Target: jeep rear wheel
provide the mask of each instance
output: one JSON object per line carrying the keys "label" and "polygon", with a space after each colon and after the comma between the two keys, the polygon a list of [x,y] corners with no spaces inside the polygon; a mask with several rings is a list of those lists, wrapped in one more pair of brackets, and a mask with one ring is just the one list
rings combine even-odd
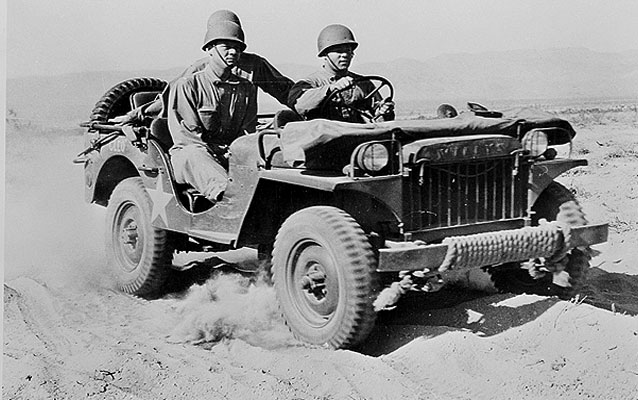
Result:
{"label": "jeep rear wheel", "polygon": [[376,293],[376,281],[375,277],[376,259],[366,235],[356,221],[348,214],[338,208],[323,206],[317,206],[300,210],[289,217],[281,226],[274,245],[273,256],[274,285],[284,319],[296,338],[307,343],[322,345],[327,344],[333,348],[353,347],[365,339],[373,327],[376,317],[372,304]]}
{"label": "jeep rear wheel", "polygon": [[172,249],[168,244],[166,231],[152,227],[151,222],[152,200],[146,191],[142,180],[138,177],[132,177],[124,180],[117,185],[108,203],[106,221],[106,246],[107,260],[110,268],[114,275],[119,289],[126,293],[142,296],[148,296],[156,294],[164,282],[169,271],[173,254]]}
{"label": "jeep rear wheel", "polygon": [[[572,249],[563,261],[565,267],[564,271],[569,274],[569,287],[563,287],[552,283],[553,273],[548,273],[537,279],[532,278],[528,270],[520,268],[518,264],[509,264],[505,266],[491,269],[492,279],[497,289],[506,292],[535,294],[551,296],[557,296],[563,299],[570,299],[580,291],[586,279],[586,273],[589,267],[589,258],[586,253],[578,249]],[[540,219],[563,222],[569,226],[582,226],[588,223],[582,210],[574,196],[567,188],[556,182],[552,182],[539,196],[533,207],[535,212],[533,224],[537,225]]]}

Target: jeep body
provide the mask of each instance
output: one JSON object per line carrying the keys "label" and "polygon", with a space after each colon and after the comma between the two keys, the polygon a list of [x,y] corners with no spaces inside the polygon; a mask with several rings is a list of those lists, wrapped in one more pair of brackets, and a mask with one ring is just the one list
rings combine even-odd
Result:
{"label": "jeep body", "polygon": [[166,275],[174,251],[218,251],[249,246],[271,257],[273,279],[284,317],[296,337],[304,341],[336,347],[353,347],[365,339],[374,324],[376,312],[393,307],[401,295],[409,291],[429,292],[440,288],[450,273],[489,267],[503,290],[521,287],[523,291],[557,294],[564,288],[553,286],[552,275],[568,272],[573,279],[587,266],[586,247],[606,240],[607,224],[587,225],[573,196],[553,180],[567,170],[587,164],[585,160],[557,158],[553,147],[570,143],[575,133],[568,122],[553,118],[525,118],[467,112],[450,119],[396,121],[361,125],[322,120],[290,122],[284,128],[269,126],[235,140],[230,147],[228,187],[222,200],[213,205],[202,199],[191,189],[175,183],[168,153],[171,143],[165,120],[157,119],[127,135],[114,135],[108,143],[94,146],[112,132],[98,124],[88,124],[87,143],[95,148],[77,160],[84,165],[86,201],[114,209],[107,216],[107,246],[110,263],[123,270],[121,288],[140,296],[156,291]]}

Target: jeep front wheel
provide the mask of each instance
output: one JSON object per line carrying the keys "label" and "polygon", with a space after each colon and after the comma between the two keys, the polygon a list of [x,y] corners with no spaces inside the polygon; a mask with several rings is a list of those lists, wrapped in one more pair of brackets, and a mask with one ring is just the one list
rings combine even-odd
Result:
{"label": "jeep front wheel", "polygon": [[[492,279],[497,289],[504,292],[536,294],[549,296],[553,295],[563,299],[570,299],[577,294],[585,283],[587,270],[589,269],[589,257],[585,251],[578,249],[572,249],[562,261],[565,270],[569,275],[567,288],[553,283],[552,273],[547,273],[543,276],[536,278],[532,278],[528,270],[520,268],[518,264],[511,263],[501,267],[491,269]],[[537,225],[540,219],[561,222],[571,227],[587,225],[588,221],[575,197],[567,188],[556,182],[552,182],[539,196],[533,207],[534,213],[533,225]]]}
{"label": "jeep front wheel", "polygon": [[350,215],[335,207],[317,206],[303,209],[293,214],[282,224],[274,243],[273,258],[274,284],[281,311],[288,326],[297,339],[312,344],[327,344],[333,348],[353,347],[365,339],[373,327],[376,317],[372,304],[376,293],[375,275],[376,259],[366,235],[358,224]]}
{"label": "jeep front wheel", "polygon": [[143,181],[138,177],[132,177],[124,180],[117,185],[110,198],[107,209],[106,223],[106,245],[107,261],[117,283],[118,288],[126,293],[142,296],[154,295],[162,286],[170,269],[173,251],[168,244],[166,231],[155,228],[151,225],[152,200],[146,191]]}

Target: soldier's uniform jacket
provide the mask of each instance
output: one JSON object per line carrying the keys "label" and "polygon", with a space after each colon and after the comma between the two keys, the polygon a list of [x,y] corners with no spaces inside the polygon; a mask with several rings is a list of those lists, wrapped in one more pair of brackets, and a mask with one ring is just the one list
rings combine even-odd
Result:
{"label": "soldier's uniform jacket", "polygon": [[[236,66],[231,69],[232,73],[238,77],[244,78],[255,85],[274,98],[283,105],[287,105],[289,92],[294,83],[291,79],[282,74],[271,64],[264,58],[256,54],[250,53],[242,53]],[[196,61],[180,74],[174,81],[170,82],[162,94],[164,104],[168,103],[170,89],[177,80],[191,75],[204,69],[209,64],[209,58],[205,57]],[[251,101],[257,103],[257,91]],[[163,116],[167,117],[167,111],[165,106]]]}
{"label": "soldier's uniform jacket", "polygon": [[212,148],[228,145],[235,139],[246,132],[254,132],[256,128],[257,112],[256,92],[257,88],[248,80],[233,74],[226,73],[227,77],[222,79],[222,73],[216,71],[210,62],[202,70],[175,80],[171,85],[169,100],[167,106],[168,110],[169,126],[174,142],[174,148],[195,144]]}
{"label": "soldier's uniform jacket", "polygon": [[[343,74],[337,75],[324,68],[318,71],[294,84],[288,98],[288,105],[296,110],[300,115],[306,119],[324,118],[334,120],[359,123],[364,122],[361,116],[345,107],[340,107],[334,104],[324,106],[324,102],[330,95],[329,85],[341,78],[347,76],[352,77],[355,81],[362,76],[348,71]],[[365,80],[356,83],[350,88],[343,91],[339,100],[363,110],[369,111],[373,109],[374,103],[381,99],[377,94],[367,101],[362,102],[365,96],[374,90],[375,86],[370,82]]]}
{"label": "soldier's uniform jacket", "polygon": [[[283,105],[287,105],[288,95],[290,90],[294,83],[291,79],[283,75],[271,64],[265,58],[253,53],[242,53],[237,65],[233,67],[232,73],[251,82],[255,85],[274,98]],[[168,118],[168,108],[165,106],[169,103],[170,90],[176,81],[184,77],[187,77],[204,69],[208,64],[210,58],[206,57],[196,61],[183,71],[179,76],[169,83],[161,94],[154,102],[143,106],[133,110],[129,113],[134,120],[143,120],[146,118],[153,118],[159,115],[164,118]],[[255,92],[252,101],[257,102],[257,92]]]}

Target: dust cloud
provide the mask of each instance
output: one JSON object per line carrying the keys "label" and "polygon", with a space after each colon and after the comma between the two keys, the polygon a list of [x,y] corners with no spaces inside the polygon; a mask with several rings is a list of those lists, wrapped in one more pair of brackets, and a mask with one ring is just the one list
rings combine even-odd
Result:
{"label": "dust cloud", "polygon": [[[53,289],[63,289],[70,292],[89,292],[101,289],[115,290],[114,282],[107,269],[104,248],[104,227],[105,209],[100,206],[87,204],[84,199],[83,166],[72,164],[72,160],[84,145],[81,131],[73,126],[68,129],[46,129],[35,126],[23,127],[7,126],[7,136],[5,228],[5,283],[26,277]],[[170,316],[177,321],[167,340],[175,342],[205,344],[231,338],[239,338],[253,345],[270,348],[288,345],[295,341],[281,319],[273,288],[262,275],[248,277],[241,274],[213,271],[210,278],[201,285],[196,284],[157,302],[169,302],[176,315]]]}
{"label": "dust cloud", "polygon": [[236,273],[217,273],[202,285],[192,285],[182,299],[176,301],[175,306],[180,320],[168,337],[168,342],[199,344],[213,344],[226,339],[240,339],[252,345],[270,349],[292,345],[295,341],[283,322],[279,312],[274,290],[271,284],[261,276],[256,279]]}
{"label": "dust cloud", "polygon": [[72,163],[72,159],[81,150],[84,144],[80,129],[75,127],[49,129],[37,126],[18,127],[7,124],[6,141],[6,157],[5,250],[4,276],[6,282],[21,276],[32,278],[52,286],[81,288],[90,285],[109,286],[109,280],[105,273],[103,229],[104,211],[101,207],[91,206],[84,202],[83,167]]}

